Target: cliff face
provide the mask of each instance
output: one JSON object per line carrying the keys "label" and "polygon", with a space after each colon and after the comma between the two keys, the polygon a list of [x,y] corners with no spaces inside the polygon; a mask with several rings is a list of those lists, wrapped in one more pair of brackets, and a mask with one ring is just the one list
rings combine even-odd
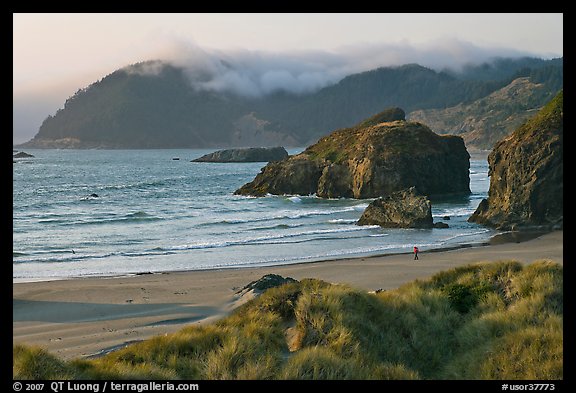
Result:
{"label": "cliff face", "polygon": [[527,227],[561,227],[563,223],[563,92],[561,92],[533,118],[516,129],[513,134],[497,143],[488,158],[489,166],[490,186],[487,200],[483,200],[469,221],[475,222],[501,229],[521,229]]}
{"label": "cliff face", "polygon": [[424,195],[469,194],[469,156],[461,137],[436,135],[424,124],[403,121],[404,113],[400,108],[392,108],[368,119],[351,128],[337,130],[299,154],[282,161],[268,164],[254,180],[239,189],[234,193],[244,195],[263,196],[267,194],[316,194],[321,197],[342,197],[365,198],[377,197],[414,186]]}

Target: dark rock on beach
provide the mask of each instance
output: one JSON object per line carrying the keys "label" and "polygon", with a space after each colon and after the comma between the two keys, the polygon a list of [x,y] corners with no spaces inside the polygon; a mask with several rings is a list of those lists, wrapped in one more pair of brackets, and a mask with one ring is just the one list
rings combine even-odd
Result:
{"label": "dark rock on beach", "polygon": [[221,150],[208,154],[196,159],[192,160],[192,162],[262,162],[279,161],[288,157],[287,151],[282,147],[272,147],[268,148],[262,147],[255,147],[253,148],[231,149]]}
{"label": "dark rock on beach", "polygon": [[563,92],[561,92],[533,118],[516,129],[513,134],[499,141],[488,156],[490,183],[488,197],[481,202],[469,221],[504,230],[560,229],[563,225]]}
{"label": "dark rock on beach", "polygon": [[361,122],[356,126],[335,131],[300,153],[282,161],[269,163],[253,181],[236,190],[235,194],[257,196],[290,194],[313,195],[329,198],[347,197],[356,198],[372,198],[382,196],[414,186],[424,195],[433,196],[469,194],[469,155],[461,138],[456,136],[439,136],[423,124],[404,121],[404,111],[398,108],[391,108]]}
{"label": "dark rock on beach", "polygon": [[[248,284],[242,288],[236,291],[235,296],[237,299],[235,302],[235,308],[250,300],[262,295],[266,291],[271,288],[277,287],[285,284],[298,283],[298,281],[290,277],[285,278],[276,274],[267,274],[259,279]],[[283,317],[292,319],[295,317],[294,312],[294,308],[301,293],[301,290],[297,289],[282,297],[282,301],[270,306]],[[268,308],[268,306],[264,306],[263,307]]]}
{"label": "dark rock on beach", "polygon": [[387,196],[379,198],[373,201],[365,210],[357,223],[359,225],[377,225],[388,228],[433,228],[433,223],[431,209],[431,203],[426,196],[420,195],[414,186],[411,188],[395,192]]}
{"label": "dark rock on beach", "polygon": [[285,278],[279,275],[275,274],[267,274],[259,279],[248,284],[238,291],[237,293],[247,292],[252,290],[262,292],[270,288],[276,287],[285,284],[289,283],[298,282],[298,281],[290,277]]}

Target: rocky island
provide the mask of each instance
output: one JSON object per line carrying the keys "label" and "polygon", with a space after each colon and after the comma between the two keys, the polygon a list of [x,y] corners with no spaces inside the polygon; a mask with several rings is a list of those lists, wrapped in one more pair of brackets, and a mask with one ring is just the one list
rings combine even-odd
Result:
{"label": "rocky island", "polygon": [[262,162],[279,161],[288,157],[288,154],[284,147],[254,147],[250,148],[244,148],[220,150],[215,152],[204,155],[202,157],[192,160],[192,162],[216,162],[220,163],[231,162]]}
{"label": "rocky island", "polygon": [[34,156],[34,155],[21,151],[13,155],[13,158],[33,158]]}
{"label": "rocky island", "polygon": [[422,195],[435,196],[469,194],[469,155],[461,137],[448,135],[442,136],[436,134],[423,124],[406,121],[404,111],[399,108],[390,108],[361,122],[353,127],[336,130],[302,152],[281,161],[269,163],[253,180],[234,192],[238,195],[263,196],[267,194],[281,195],[285,194],[312,195],[328,198],[348,197],[361,199],[378,197],[415,186]]}
{"label": "rocky island", "polygon": [[537,115],[516,129],[513,134],[497,143],[488,157],[490,182],[488,197],[481,202],[469,221],[504,230],[537,229],[560,229],[563,224],[563,90],[537,114]]}

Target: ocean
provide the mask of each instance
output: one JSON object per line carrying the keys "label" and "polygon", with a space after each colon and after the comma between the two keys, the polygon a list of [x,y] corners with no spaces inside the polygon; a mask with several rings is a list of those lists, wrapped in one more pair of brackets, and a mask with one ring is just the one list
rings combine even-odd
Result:
{"label": "ocean", "polygon": [[[417,245],[421,251],[486,242],[498,232],[466,221],[487,194],[489,184],[486,156],[471,157],[470,180],[471,195],[431,202],[434,221],[443,221],[450,225],[445,229],[386,229],[375,226],[354,225],[372,199],[322,199],[315,196],[270,196],[259,198],[232,195],[235,190],[255,177],[266,163],[194,163],[189,161],[212,151],[195,149],[191,150],[26,150],[33,158],[18,159],[13,165],[13,281],[17,282],[93,276],[111,276],[154,272],[277,265],[351,257],[409,252]],[[294,154],[304,149],[293,149],[288,152]]]}

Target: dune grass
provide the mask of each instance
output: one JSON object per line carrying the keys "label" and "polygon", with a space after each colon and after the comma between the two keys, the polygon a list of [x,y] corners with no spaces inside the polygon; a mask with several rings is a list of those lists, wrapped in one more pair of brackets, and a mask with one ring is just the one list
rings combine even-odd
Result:
{"label": "dune grass", "polygon": [[428,280],[417,280],[394,290],[371,294],[347,286],[308,279],[274,288],[235,310],[232,314],[213,324],[187,327],[176,333],[150,339],[96,359],[63,361],[39,348],[18,345],[13,347],[13,378],[18,379],[489,379],[534,379],[551,380],[563,378],[563,273],[561,265],[542,260],[526,266],[512,260],[468,265],[436,274]]}

